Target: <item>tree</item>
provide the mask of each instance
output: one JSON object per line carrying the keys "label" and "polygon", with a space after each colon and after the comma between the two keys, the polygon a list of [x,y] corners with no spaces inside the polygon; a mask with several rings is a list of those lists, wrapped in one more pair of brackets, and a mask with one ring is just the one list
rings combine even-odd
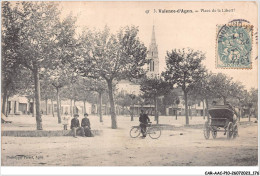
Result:
{"label": "tree", "polygon": [[[9,97],[12,97],[13,95],[20,94],[20,93],[23,89],[24,85],[25,85],[23,81],[24,72],[23,68],[20,67],[22,66],[16,66],[12,68],[13,70],[12,75],[11,72],[11,68],[10,71],[9,69],[10,73],[5,72],[6,70],[7,69],[3,69],[2,72],[2,98],[3,96],[2,103],[2,113],[8,116],[9,110],[7,110],[7,106],[8,107],[6,102],[8,102]],[[2,66],[4,67],[3,64]],[[28,76],[27,74],[26,76]]]}
{"label": "tree", "polygon": [[126,94],[119,92],[121,93],[117,93],[115,99],[115,103],[120,106],[122,107],[123,111],[123,115],[125,115],[125,109],[127,109],[127,111],[131,114],[130,108],[131,104],[131,100],[132,101],[130,97],[130,94]]}
{"label": "tree", "polygon": [[130,102],[132,106],[132,109],[130,113],[131,115],[131,121],[135,120],[134,119],[134,102],[136,98],[136,95],[132,93],[133,94],[129,94],[128,97],[132,100]]}
{"label": "tree", "polygon": [[45,115],[48,115],[48,101],[49,99],[53,100],[54,98],[54,87],[53,87],[50,79],[48,74],[44,73],[43,72],[40,76],[41,96],[42,100],[46,101],[45,102]]}
{"label": "tree", "polygon": [[180,98],[176,99],[175,104],[177,105],[176,116],[176,121],[178,117],[178,106],[180,103],[180,99],[178,99]]}
{"label": "tree", "polygon": [[155,108],[155,120],[157,121],[157,125],[159,123],[158,106],[158,98],[159,96],[163,96],[166,92],[170,92],[170,90],[172,87],[172,85],[165,81],[161,78],[155,77],[151,78],[145,78],[142,80],[140,89],[142,92],[144,97],[148,98],[152,98],[154,102]]}
{"label": "tree", "polygon": [[17,76],[17,81],[15,82],[16,88],[16,95],[19,94],[17,95],[25,96],[30,104],[31,101],[32,99],[33,104],[31,108],[32,116],[33,118],[35,115],[35,88],[33,78],[32,72],[27,69],[23,69]]}
{"label": "tree", "polygon": [[123,111],[123,114],[125,114],[125,109],[129,112],[131,119],[132,122],[134,119],[134,106],[135,104],[139,104],[141,100],[142,99],[138,96],[134,94],[130,94],[121,92],[116,94],[116,104],[122,107]]}
{"label": "tree", "polygon": [[115,110],[113,87],[113,82],[125,79],[133,78],[137,78],[144,75],[143,67],[145,63],[146,53],[146,48],[143,43],[141,43],[138,37],[138,28],[133,26],[131,27],[128,26],[121,29],[115,34],[111,34],[107,26],[103,31],[93,32],[89,30],[83,33],[80,37],[81,51],[76,63],[72,66],[86,77],[101,78],[105,80],[107,84],[110,103],[111,111],[111,123],[112,129],[117,129],[117,121],[116,117]]}
{"label": "tree", "polygon": [[[69,26],[66,18],[62,23],[60,20],[60,11],[57,4],[53,2],[17,2],[14,6],[14,16],[18,18],[16,25],[19,27],[17,33],[19,44],[16,48],[16,54],[20,57],[16,57],[22,65],[28,69],[33,73],[35,94],[36,106],[36,116],[37,130],[42,130],[42,122],[40,108],[40,89],[39,72],[44,68],[50,68],[54,66],[55,58],[59,58],[59,55],[67,55],[68,51],[63,51],[61,46],[67,47],[68,43],[64,42],[72,39],[69,34],[71,29],[73,31],[74,28],[65,28]],[[65,38],[63,34],[67,34]]]}
{"label": "tree", "polygon": [[177,119],[177,115],[178,105],[180,102],[179,98],[177,94],[174,90],[174,89],[168,92],[165,92],[163,99],[163,103],[166,109],[167,104],[169,106],[177,105],[176,116],[176,121]]}
{"label": "tree", "polygon": [[[259,116],[257,116],[258,114],[258,89],[254,88],[251,88],[249,92],[248,104],[249,110],[249,121],[251,121],[251,118],[250,120],[252,113],[253,111],[256,118]],[[253,110],[251,109],[252,107],[253,109]]]}
{"label": "tree", "polygon": [[205,54],[199,51],[194,51],[193,49],[188,48],[188,49],[177,49],[170,51],[172,52],[167,52],[166,61],[166,66],[167,66],[166,70],[163,74],[164,78],[169,82],[176,85],[181,88],[184,94],[185,105],[186,125],[190,124],[189,123],[188,112],[188,97],[187,97],[189,92],[200,79],[202,78],[205,71],[205,68],[202,66],[201,61],[205,59]]}
{"label": "tree", "polygon": [[94,91],[98,93],[99,112],[100,122],[103,122],[102,113],[102,98],[103,92],[104,94],[107,90],[107,86],[105,81],[101,78],[96,78],[98,79],[89,79],[87,83],[88,88],[86,88],[90,91]]}
{"label": "tree", "polygon": [[[209,119],[208,109],[209,107],[209,100],[216,98],[216,96],[214,92],[215,91],[210,82],[210,76],[213,74],[211,73],[205,72],[201,79],[198,81],[197,82],[190,91],[189,94],[189,95],[193,100],[202,101],[203,103],[203,117],[205,120],[205,114],[207,114],[207,119]],[[206,104],[206,113],[205,110],[205,102]]]}
{"label": "tree", "polygon": [[42,130],[42,121],[40,109],[40,92],[39,71],[47,64],[53,60],[49,57],[52,55],[55,44],[55,29],[56,25],[59,20],[59,11],[56,4],[52,2],[17,2],[14,8],[14,14],[18,19],[16,25],[20,28],[17,32],[17,36],[19,43],[16,51],[18,61],[22,64],[33,73],[34,81],[35,94],[36,106],[36,116],[37,130]]}
{"label": "tree", "polygon": [[2,65],[1,69],[2,95],[3,99],[2,104],[2,113],[7,115],[6,110],[6,103],[8,99],[9,96],[16,93],[15,86],[14,82],[16,81],[18,76],[20,72],[21,67],[18,58],[17,49],[20,43],[18,35],[20,29],[17,16],[15,15],[14,10],[11,6],[10,2],[5,1],[7,2],[3,2],[2,7]]}
{"label": "tree", "polygon": [[[58,66],[53,70],[48,71],[49,78],[52,85],[56,90],[57,111],[58,121],[58,123],[61,123],[60,106],[60,93],[62,88],[69,84],[71,84],[75,83],[77,79],[77,75],[73,72],[71,71],[67,65],[63,64],[63,65]],[[75,95],[73,95],[75,101]]]}
{"label": "tree", "polygon": [[223,99],[223,103],[226,104],[227,100],[228,97],[232,97],[232,96],[234,89],[232,85],[233,80],[232,79],[232,78],[222,73],[219,73],[215,74],[211,74],[209,78],[209,84],[211,87],[211,91],[217,96],[215,97],[221,98]]}

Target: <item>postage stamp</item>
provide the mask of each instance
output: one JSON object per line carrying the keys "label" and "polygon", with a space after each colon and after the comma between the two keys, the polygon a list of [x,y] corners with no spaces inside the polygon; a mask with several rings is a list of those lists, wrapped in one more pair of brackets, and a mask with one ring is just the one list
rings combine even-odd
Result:
{"label": "postage stamp", "polygon": [[236,23],[228,23],[230,24],[221,25],[217,25],[216,51],[216,68],[233,69],[252,69],[252,62],[251,58],[252,48],[253,25],[248,24]]}

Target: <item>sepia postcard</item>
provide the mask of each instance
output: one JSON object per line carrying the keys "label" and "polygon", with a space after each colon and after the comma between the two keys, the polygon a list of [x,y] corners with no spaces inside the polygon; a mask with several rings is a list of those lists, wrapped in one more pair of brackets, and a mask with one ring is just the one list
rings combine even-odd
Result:
{"label": "sepia postcard", "polygon": [[[121,166],[160,166],[164,169],[177,168],[167,172],[174,175],[180,172],[176,166],[186,166],[180,173],[184,174],[221,175],[259,175],[258,148],[258,1],[252,1],[147,1],[141,2],[133,1],[1,1],[1,8],[1,134],[1,167],[8,169],[4,173],[21,174],[8,166],[41,166],[41,175],[46,173],[45,166]],[[217,171],[213,167],[188,173],[188,169],[197,169],[190,166],[241,166],[230,171],[228,167]],[[151,170],[145,174],[157,174]],[[126,173],[133,174],[134,169]]]}

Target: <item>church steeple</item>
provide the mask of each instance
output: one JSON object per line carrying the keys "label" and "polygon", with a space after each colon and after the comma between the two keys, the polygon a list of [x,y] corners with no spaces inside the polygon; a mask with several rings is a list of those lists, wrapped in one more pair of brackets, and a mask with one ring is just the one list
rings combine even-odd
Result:
{"label": "church steeple", "polygon": [[148,62],[147,69],[148,71],[147,76],[150,77],[157,76],[159,73],[159,64],[158,51],[158,47],[156,43],[155,32],[155,27],[153,24],[152,35],[151,42],[149,48],[147,56]]}
{"label": "church steeple", "polygon": [[157,44],[156,43],[155,34],[155,29],[153,28],[155,28],[153,24],[152,36],[151,43]]}

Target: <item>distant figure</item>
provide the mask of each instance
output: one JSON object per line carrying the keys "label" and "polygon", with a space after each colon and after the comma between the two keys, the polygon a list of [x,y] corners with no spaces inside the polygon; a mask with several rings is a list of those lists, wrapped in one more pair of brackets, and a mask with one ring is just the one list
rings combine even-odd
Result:
{"label": "distant figure", "polygon": [[149,121],[150,123],[150,120],[147,114],[144,113],[144,110],[141,110],[141,113],[139,119],[141,130],[142,134],[145,139],[146,135],[146,128],[148,124]]}
{"label": "distant figure", "polygon": [[216,106],[217,102],[216,101],[212,101],[212,106]]}
{"label": "distant figure", "polygon": [[64,128],[64,130],[67,130],[67,127],[69,123],[69,117],[67,112],[65,112],[65,116],[63,117],[62,121]]}
{"label": "distant figure", "polygon": [[85,136],[87,137],[91,137],[92,136],[91,133],[90,121],[89,120],[87,112],[86,114],[85,112],[84,117],[81,122],[81,126],[84,130]]}
{"label": "distant figure", "polygon": [[81,127],[80,126],[79,120],[78,119],[79,115],[77,114],[75,114],[73,119],[71,121],[71,128],[73,133],[73,137],[77,138],[76,137],[76,134],[79,130],[81,132],[82,136],[85,136],[84,129]]}

